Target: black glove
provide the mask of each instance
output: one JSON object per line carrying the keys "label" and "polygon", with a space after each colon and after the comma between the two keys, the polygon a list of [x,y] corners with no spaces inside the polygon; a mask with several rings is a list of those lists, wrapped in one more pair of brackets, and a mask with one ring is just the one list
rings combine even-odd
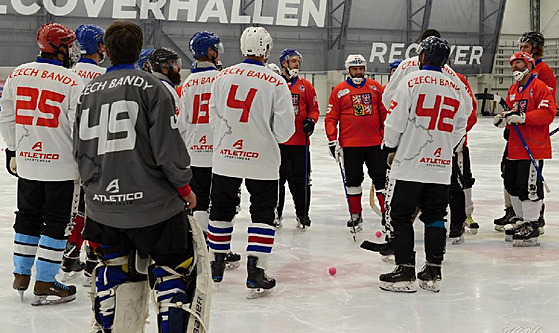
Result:
{"label": "black glove", "polygon": [[309,137],[313,134],[313,132],[315,127],[315,123],[313,119],[310,118],[306,118],[303,122],[303,130],[308,138]]}
{"label": "black glove", "polygon": [[[16,158],[15,155],[15,151],[12,151],[6,148],[5,150],[6,154],[6,168],[8,172],[12,175],[17,177],[17,174],[13,172],[10,166],[11,160]],[[14,161],[15,163],[15,160]]]}
{"label": "black glove", "polygon": [[388,167],[391,167],[397,147],[392,147],[394,148],[388,147],[383,145],[382,150],[384,158]]}

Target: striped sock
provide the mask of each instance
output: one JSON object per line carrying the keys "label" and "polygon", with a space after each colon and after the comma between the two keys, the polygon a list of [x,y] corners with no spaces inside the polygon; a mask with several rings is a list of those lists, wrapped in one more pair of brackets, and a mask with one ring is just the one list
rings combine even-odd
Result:
{"label": "striped sock", "polygon": [[227,221],[214,221],[210,220],[208,227],[208,233],[207,233],[210,250],[216,253],[225,253],[229,252],[230,248],[231,240],[231,236],[233,231],[233,227],[231,222]]}
{"label": "striped sock", "polygon": [[31,275],[31,271],[34,263],[38,245],[39,243],[39,237],[16,233],[14,239],[14,248],[13,261],[15,269],[13,272],[22,275]]}
{"label": "striped sock", "polygon": [[248,229],[248,236],[247,255],[251,256],[255,256],[259,258],[259,267],[266,269],[265,264],[267,260],[267,256],[271,253],[273,246],[275,234],[275,227],[264,223],[252,223]]}
{"label": "striped sock", "polygon": [[39,248],[37,252],[37,273],[36,280],[44,282],[54,282],[57,274],[58,274],[63,254],[66,244],[66,240],[62,239],[55,239],[45,235],[40,235]]}

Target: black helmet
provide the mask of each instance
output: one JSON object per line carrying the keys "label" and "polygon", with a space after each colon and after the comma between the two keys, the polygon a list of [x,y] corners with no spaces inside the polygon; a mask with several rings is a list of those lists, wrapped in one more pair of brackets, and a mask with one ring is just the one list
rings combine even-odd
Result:
{"label": "black helmet", "polygon": [[169,49],[163,48],[158,48],[153,51],[149,57],[149,61],[152,66],[154,71],[161,72],[162,67],[171,67],[174,63],[178,62],[180,66],[180,59],[177,53]]}
{"label": "black helmet", "polygon": [[424,62],[436,66],[443,67],[446,63],[450,54],[450,47],[447,41],[441,38],[433,36],[430,36],[423,40],[420,45],[421,49],[420,54],[420,60],[422,54],[425,54]]}
{"label": "black helmet", "polygon": [[539,32],[533,31],[529,31],[531,32],[527,32],[523,33],[519,40],[521,42],[519,43],[531,42],[535,44],[534,47],[539,45],[544,46],[545,44],[545,39],[543,35]]}

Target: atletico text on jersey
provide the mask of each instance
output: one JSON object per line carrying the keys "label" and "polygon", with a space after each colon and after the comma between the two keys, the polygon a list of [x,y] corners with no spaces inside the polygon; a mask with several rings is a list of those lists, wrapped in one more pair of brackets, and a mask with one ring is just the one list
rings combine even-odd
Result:
{"label": "atletico text on jersey", "polygon": [[179,124],[186,124],[180,126],[187,130],[181,134],[184,140],[191,158],[191,165],[198,167],[212,167],[213,141],[213,131],[209,123],[210,116],[209,111],[209,105],[212,86],[219,72],[215,67],[207,67],[203,69],[193,68],[192,73],[185,81],[182,86],[181,95],[181,112],[179,115]]}
{"label": "atletico text on jersey", "polygon": [[548,64],[544,62],[542,58],[536,60],[536,65],[532,73],[540,80],[547,85],[552,95],[554,103],[556,103],[557,80],[553,71]]}
{"label": "atletico text on jersey", "polygon": [[183,197],[189,193],[188,184],[192,174],[189,164],[190,160],[182,139],[176,125],[174,100],[168,89],[152,74],[134,69],[132,63],[109,68],[106,74],[95,78],[84,88],[76,114],[74,142],[74,153],[79,165],[80,174],[86,195],[86,214],[96,222],[118,228],[138,228],[157,224],[183,211],[185,205],[178,192],[184,190]]}
{"label": "atletico text on jersey", "polygon": [[303,130],[303,122],[308,118],[312,119],[315,123],[318,121],[319,113],[318,103],[316,93],[314,88],[310,82],[299,76],[297,76],[292,81],[288,82],[288,86],[291,92],[292,102],[295,115],[295,132],[291,138],[283,144],[290,145],[300,145],[311,144],[309,139]]}
{"label": "atletico text on jersey", "polygon": [[72,70],[81,77],[83,82],[86,84],[91,80],[95,78],[100,75],[104,74],[106,71],[106,69],[98,65],[94,60],[87,58],[81,58]]}
{"label": "atletico text on jersey", "polygon": [[445,74],[439,71],[426,69],[412,72],[403,77],[394,94],[392,100],[385,123],[384,142],[387,147],[398,147],[391,167],[390,178],[401,180],[426,183],[449,184],[452,168],[452,159],[454,148],[460,141],[464,135],[468,117],[472,109],[463,107],[462,88],[457,85]]}
{"label": "atletico text on jersey", "polygon": [[329,99],[329,103],[325,119],[325,130],[329,141],[338,140],[341,147],[360,147],[377,146],[381,144],[383,136],[382,131],[384,121],[386,117],[386,110],[382,102],[382,86],[376,81],[369,79],[365,79],[361,85],[357,86],[349,79],[337,85],[332,91]]}
{"label": "atletico text on jersey", "polygon": [[210,121],[214,131],[213,173],[231,177],[267,180],[279,179],[280,153],[279,146],[273,143],[284,143],[292,136],[295,130],[295,118],[291,98],[291,94],[284,79],[258,62],[248,59],[244,62],[222,70],[215,81],[212,90],[212,97],[210,101]]}
{"label": "atletico text on jersey", "polygon": [[[412,72],[419,70],[419,56],[415,56],[405,60],[400,64],[392,75],[390,81],[386,84],[382,99],[385,107],[389,108],[391,100],[396,92],[397,87],[404,76]],[[442,73],[447,75],[450,78],[461,88],[460,91],[463,100],[465,104],[463,105],[468,113],[473,109],[472,103],[473,97],[469,95],[467,88],[454,70],[450,66],[446,65],[442,69]]]}
{"label": "atletico text on jersey", "polygon": [[[550,159],[552,150],[549,132],[549,125],[553,122],[555,115],[555,105],[552,99],[551,93],[546,84],[533,75],[524,87],[520,86],[519,82],[515,82],[508,91],[507,102],[511,110],[525,113],[526,119],[524,124],[517,125],[522,134],[535,160],[536,159]],[[515,160],[527,160],[529,157],[521,141],[516,132],[511,125],[506,126],[510,132],[508,140],[508,158]]]}
{"label": "atletico text on jersey", "polygon": [[12,72],[6,81],[1,101],[0,128],[8,149],[16,151],[16,158],[18,175],[29,180],[52,181],[72,180],[78,178],[77,166],[72,156],[72,131],[76,107],[83,85],[81,78],[73,72],[65,68],[58,61],[37,58],[37,61],[21,65]]}

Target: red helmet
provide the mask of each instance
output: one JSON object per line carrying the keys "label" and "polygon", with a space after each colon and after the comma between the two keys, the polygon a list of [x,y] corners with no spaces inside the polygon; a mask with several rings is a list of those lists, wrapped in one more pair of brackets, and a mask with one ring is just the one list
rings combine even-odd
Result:
{"label": "red helmet", "polygon": [[512,66],[513,61],[519,59],[523,60],[528,68],[532,70],[533,69],[535,68],[535,62],[533,57],[529,54],[525,52],[520,51],[515,53],[510,57],[509,64]]}
{"label": "red helmet", "polygon": [[43,52],[56,54],[60,45],[64,45],[68,46],[72,44],[76,39],[75,32],[74,34],[73,30],[63,25],[56,23],[47,23],[42,26],[38,29],[37,36],[37,41],[40,51]]}

